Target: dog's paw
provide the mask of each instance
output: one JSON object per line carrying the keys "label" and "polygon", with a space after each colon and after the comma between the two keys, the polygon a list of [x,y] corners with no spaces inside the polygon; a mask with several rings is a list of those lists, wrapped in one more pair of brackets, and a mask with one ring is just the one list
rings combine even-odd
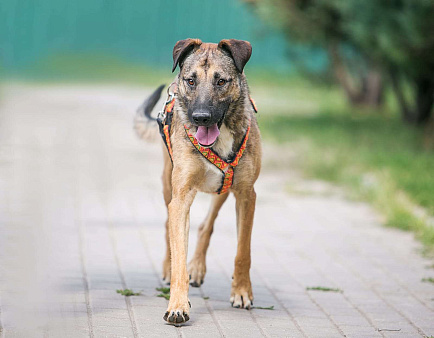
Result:
{"label": "dog's paw", "polygon": [[169,284],[170,284],[171,276],[171,264],[170,259],[165,259],[163,263],[163,268],[162,279],[164,283]]}
{"label": "dog's paw", "polygon": [[252,308],[253,304],[253,296],[252,292],[251,287],[235,287],[233,286],[232,288],[230,300],[232,307],[237,308],[243,308],[249,310]]}
{"label": "dog's paw", "polygon": [[170,324],[173,324],[178,325],[186,322],[190,319],[189,314],[189,310],[191,306],[191,304],[189,300],[185,302],[180,302],[172,301],[172,297],[169,303],[169,305],[165,314],[162,318]]}
{"label": "dog's paw", "polygon": [[204,282],[204,278],[206,273],[206,264],[204,259],[197,259],[193,258],[188,265],[188,271],[190,278],[190,285],[193,287],[197,287],[201,286]]}

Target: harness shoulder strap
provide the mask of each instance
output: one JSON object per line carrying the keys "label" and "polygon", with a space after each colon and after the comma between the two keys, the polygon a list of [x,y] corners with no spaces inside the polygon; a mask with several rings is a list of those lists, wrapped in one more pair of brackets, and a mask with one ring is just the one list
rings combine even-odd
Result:
{"label": "harness shoulder strap", "polygon": [[[173,109],[175,102],[175,95],[169,92],[171,86],[175,84],[173,82],[168,89],[168,97],[162,111],[159,115],[157,119],[157,124],[158,122],[160,134],[167,149],[171,160],[173,163],[173,154],[170,139],[170,135],[173,113]],[[176,85],[175,87],[175,93],[176,91]]]}
{"label": "harness shoulder strap", "polygon": [[256,114],[258,111],[255,101],[254,102],[253,98],[249,97],[250,101],[255,112]]}
{"label": "harness shoulder strap", "polygon": [[170,141],[170,129],[171,125],[162,123],[161,120],[158,120],[160,130],[160,134],[167,149],[170,157],[173,163],[173,154]]}

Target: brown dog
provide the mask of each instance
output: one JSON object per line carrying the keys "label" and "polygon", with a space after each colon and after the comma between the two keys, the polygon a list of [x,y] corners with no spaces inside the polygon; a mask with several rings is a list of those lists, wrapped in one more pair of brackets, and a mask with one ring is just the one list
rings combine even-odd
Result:
{"label": "brown dog", "polygon": [[[219,44],[205,43],[197,39],[186,39],[176,43],[173,52],[173,71],[179,66],[180,72],[168,90],[170,94],[163,111],[159,117],[160,131],[168,149],[164,151],[163,191],[168,213],[166,228],[167,251],[163,266],[163,278],[171,284],[170,300],[164,319],[170,323],[179,324],[189,320],[189,305],[188,295],[189,283],[196,288],[202,284],[206,271],[206,255],[215,219],[229,192],[233,192],[236,199],[237,228],[238,242],[230,301],[233,307],[251,309],[253,297],[249,271],[251,263],[250,246],[256,196],[254,184],[258,177],[261,165],[261,149],[260,134],[255,115],[256,108],[250,98],[248,85],[243,70],[251,55],[251,46],[249,42],[237,40],[222,40]],[[214,194],[208,215],[200,227],[197,247],[193,258],[186,268],[190,208],[197,191]],[[161,95],[162,85],[143,105],[136,116],[135,129],[142,138],[149,138],[149,127],[156,129],[155,120],[149,115]]]}

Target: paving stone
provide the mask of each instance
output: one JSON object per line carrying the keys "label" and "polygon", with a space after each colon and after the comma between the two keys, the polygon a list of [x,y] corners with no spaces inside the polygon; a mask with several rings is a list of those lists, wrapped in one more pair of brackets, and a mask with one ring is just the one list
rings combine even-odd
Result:
{"label": "paving stone", "polygon": [[287,318],[275,318],[269,317],[271,318],[257,317],[257,321],[261,326],[265,332],[267,334],[272,337],[303,337],[303,335],[294,323],[290,322]]}
{"label": "paving stone", "polygon": [[337,315],[335,316],[331,316],[331,319],[339,326],[370,326],[369,322],[363,317],[359,315],[350,315],[352,316],[344,315]]}
{"label": "paving stone", "polygon": [[352,326],[342,325],[340,327],[347,337],[379,337],[381,336],[380,332],[379,332],[373,328],[364,326]]}
{"label": "paving stone", "polygon": [[303,328],[303,329],[305,333],[308,337],[319,338],[323,337],[326,338],[341,337],[342,335],[336,328],[328,326],[324,327],[308,326]]}
{"label": "paving stone", "polygon": [[125,326],[118,327],[114,327],[108,326],[102,327],[98,326],[93,328],[93,332],[95,337],[114,338],[129,338],[134,337],[133,331],[132,331],[131,327],[123,327]]}

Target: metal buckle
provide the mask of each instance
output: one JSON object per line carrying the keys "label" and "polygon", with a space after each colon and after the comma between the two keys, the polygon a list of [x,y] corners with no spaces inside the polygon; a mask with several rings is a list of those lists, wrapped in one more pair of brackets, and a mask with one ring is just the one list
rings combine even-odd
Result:
{"label": "metal buckle", "polygon": [[165,111],[166,103],[164,103],[162,108],[159,112],[157,116],[157,119],[161,119],[159,120],[164,121],[166,117]]}
{"label": "metal buckle", "polygon": [[172,85],[170,85],[167,89],[167,94],[168,96],[165,103],[163,105],[162,109],[158,114],[157,118],[158,118],[162,121],[164,121],[166,118],[166,106],[172,101],[175,96],[175,93],[171,92],[170,89]]}

